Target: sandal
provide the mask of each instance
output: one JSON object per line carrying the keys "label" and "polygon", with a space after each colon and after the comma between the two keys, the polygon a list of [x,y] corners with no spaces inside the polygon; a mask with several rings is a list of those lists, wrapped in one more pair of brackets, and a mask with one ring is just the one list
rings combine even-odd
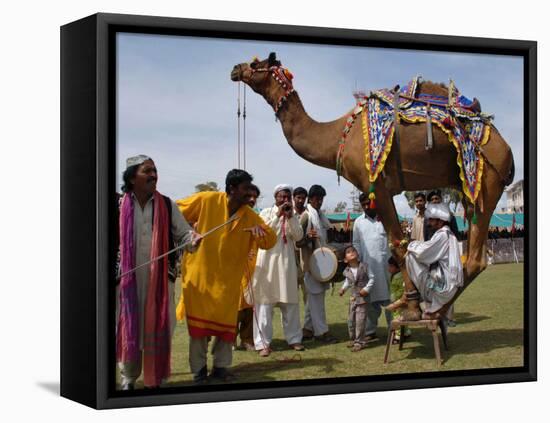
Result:
{"label": "sandal", "polygon": [[354,344],[352,348],[351,349],[352,352],[357,352],[363,349],[364,348],[366,347],[360,344]]}

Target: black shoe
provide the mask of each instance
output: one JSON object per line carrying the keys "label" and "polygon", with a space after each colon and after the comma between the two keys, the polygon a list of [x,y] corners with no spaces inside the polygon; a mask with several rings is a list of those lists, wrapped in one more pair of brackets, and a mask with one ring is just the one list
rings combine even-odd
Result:
{"label": "black shoe", "polygon": [[234,374],[228,371],[227,368],[222,368],[214,367],[209,377],[211,380],[219,382],[232,382],[235,378]]}
{"label": "black shoe", "polygon": [[207,383],[208,382],[207,375],[207,368],[205,365],[200,371],[193,375],[193,385],[203,385]]}
{"label": "black shoe", "polygon": [[122,385],[121,388],[122,391],[131,391],[135,389],[135,387],[133,383],[126,383]]}
{"label": "black shoe", "polygon": [[329,334],[331,333],[327,332],[320,336],[316,336],[315,339],[316,341],[327,344],[333,344],[338,342],[338,339],[331,335]]}
{"label": "black shoe", "polygon": [[312,331],[304,328],[302,331],[302,341],[306,341],[311,340],[314,338],[314,335]]}

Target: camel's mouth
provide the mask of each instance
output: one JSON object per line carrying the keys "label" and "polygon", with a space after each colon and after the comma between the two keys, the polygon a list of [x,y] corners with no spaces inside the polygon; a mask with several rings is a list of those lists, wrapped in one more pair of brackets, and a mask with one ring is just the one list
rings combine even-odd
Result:
{"label": "camel's mouth", "polygon": [[241,73],[240,66],[238,65],[236,65],[231,72],[231,74],[230,76],[232,81],[240,81],[241,79]]}

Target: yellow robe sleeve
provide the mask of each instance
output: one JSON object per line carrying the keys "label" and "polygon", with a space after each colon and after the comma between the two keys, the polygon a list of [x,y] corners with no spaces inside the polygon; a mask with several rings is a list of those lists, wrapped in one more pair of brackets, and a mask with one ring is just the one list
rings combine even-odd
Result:
{"label": "yellow robe sleeve", "polygon": [[259,249],[267,250],[275,246],[277,242],[277,236],[274,230],[270,226],[266,225],[262,219],[258,215],[256,224],[261,226],[266,233],[266,237],[254,239]]}
{"label": "yellow robe sleeve", "polygon": [[[176,203],[180,211],[187,221],[192,225],[198,221],[202,205],[202,199],[200,195],[196,194],[186,198],[177,200]],[[183,292],[183,283],[185,272],[185,255],[182,259],[181,280],[181,294],[176,309],[176,319],[181,322],[185,317],[185,308]]]}
{"label": "yellow robe sleeve", "polygon": [[196,223],[199,217],[201,211],[202,205],[202,197],[199,192],[189,197],[182,199],[177,200],[176,203],[180,211],[188,222]]}

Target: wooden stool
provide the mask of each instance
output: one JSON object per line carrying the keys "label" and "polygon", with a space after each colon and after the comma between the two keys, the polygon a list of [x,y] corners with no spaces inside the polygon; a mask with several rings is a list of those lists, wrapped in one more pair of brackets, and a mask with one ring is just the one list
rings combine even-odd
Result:
{"label": "wooden stool", "polygon": [[384,358],[384,364],[387,364],[389,359],[390,348],[395,338],[395,333],[398,328],[400,331],[399,346],[399,350],[402,350],[404,339],[404,332],[406,327],[425,327],[430,330],[432,334],[436,359],[437,365],[440,366],[442,362],[439,340],[437,329],[439,326],[441,333],[445,350],[448,350],[447,337],[447,332],[444,323],[440,320],[429,320],[405,321],[393,320],[390,327]]}

